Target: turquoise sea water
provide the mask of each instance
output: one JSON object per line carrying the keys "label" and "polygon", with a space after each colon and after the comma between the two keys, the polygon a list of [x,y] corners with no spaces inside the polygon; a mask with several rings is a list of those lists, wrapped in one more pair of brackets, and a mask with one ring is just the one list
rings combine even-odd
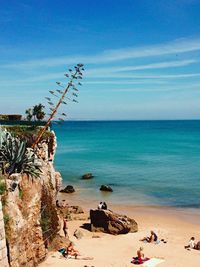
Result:
{"label": "turquoise sea water", "polygon": [[[64,184],[70,184],[74,186],[76,190],[76,197],[93,201],[106,200],[107,202],[128,204],[151,205],[159,205],[182,207],[200,207],[200,121],[74,121],[70,121],[60,125],[53,125],[53,128],[56,133],[58,141],[57,153],[55,163],[56,167],[61,173],[64,180]],[[100,184],[109,184],[114,189],[113,193],[103,193],[99,191]],[[95,175],[94,179],[85,181],[80,179],[81,175],[87,172],[91,172]]]}

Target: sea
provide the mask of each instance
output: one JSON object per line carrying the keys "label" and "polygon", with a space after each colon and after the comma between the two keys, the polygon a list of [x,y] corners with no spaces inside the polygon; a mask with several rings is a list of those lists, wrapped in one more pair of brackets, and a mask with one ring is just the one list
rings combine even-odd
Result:
{"label": "sea", "polygon": [[[102,200],[113,204],[134,205],[157,206],[192,208],[200,208],[200,120],[176,120],[168,121],[66,121],[60,125],[53,123],[52,127],[56,134],[58,143],[55,164],[57,170],[61,172],[64,185],[72,185],[75,189],[74,198],[90,201],[94,203]],[[114,189],[112,193],[101,192],[99,189],[102,184],[110,185]],[[81,175],[90,172],[95,176],[90,180],[82,180]]]}

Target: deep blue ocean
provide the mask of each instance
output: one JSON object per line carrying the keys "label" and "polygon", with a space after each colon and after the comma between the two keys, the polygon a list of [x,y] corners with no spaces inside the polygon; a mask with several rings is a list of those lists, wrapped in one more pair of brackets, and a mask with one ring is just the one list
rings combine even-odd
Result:
{"label": "deep blue ocean", "polygon": [[[75,195],[79,198],[94,201],[104,200],[116,204],[150,205],[184,207],[200,207],[200,121],[69,121],[59,125],[53,125],[53,130],[56,132],[58,144],[55,162],[57,170],[61,172],[63,179],[65,185],[69,184],[73,185],[76,191]],[[109,184],[113,189],[113,193],[102,193],[98,188],[103,184]],[[95,177],[91,180],[81,180],[81,175],[88,172],[92,172]]]}

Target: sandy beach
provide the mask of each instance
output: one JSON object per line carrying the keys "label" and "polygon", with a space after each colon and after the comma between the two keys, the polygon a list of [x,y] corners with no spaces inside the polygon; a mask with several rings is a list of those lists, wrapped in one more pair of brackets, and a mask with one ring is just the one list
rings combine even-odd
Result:
{"label": "sandy beach", "polygon": [[[71,258],[67,259],[63,258],[59,252],[51,252],[44,263],[40,264],[40,267],[46,267],[55,266],[61,267],[74,266],[81,267],[85,266],[92,267],[120,267],[135,266],[131,263],[132,257],[136,256],[136,252],[139,247],[143,245],[145,257],[162,259],[164,261],[155,266],[164,267],[200,267],[200,251],[193,250],[189,251],[184,249],[184,245],[187,245],[190,237],[195,236],[198,242],[200,239],[200,214],[199,210],[179,209],[157,207],[121,206],[112,205],[109,208],[116,212],[125,214],[133,218],[138,222],[139,230],[137,233],[131,233],[124,235],[113,236],[105,233],[93,233],[81,227],[85,223],[89,223],[89,221],[72,221],[68,222],[69,236],[83,257],[92,257],[92,260],[76,260]],[[139,240],[145,236],[149,235],[150,230],[154,230],[158,235],[159,239],[165,239],[167,243],[160,242],[159,244],[154,244],[144,243]],[[72,235],[76,229],[81,229],[84,235],[82,239],[78,240]],[[89,203],[79,203],[88,213],[89,209]]]}

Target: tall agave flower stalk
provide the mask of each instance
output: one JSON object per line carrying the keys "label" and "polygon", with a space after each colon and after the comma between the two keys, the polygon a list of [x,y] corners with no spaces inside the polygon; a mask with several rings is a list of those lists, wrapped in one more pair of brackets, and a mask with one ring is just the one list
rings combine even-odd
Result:
{"label": "tall agave flower stalk", "polygon": [[[34,149],[41,139],[43,135],[49,126],[52,120],[55,116],[57,112],[60,105],[63,104],[67,104],[64,100],[66,99],[76,103],[78,103],[78,101],[74,98],[77,98],[77,93],[78,91],[77,86],[82,85],[80,81],[82,78],[82,71],[84,71],[84,67],[83,64],[77,64],[74,68],[73,70],[69,68],[69,73],[64,74],[69,80],[66,87],[59,82],[56,82],[58,86],[59,86],[64,89],[61,90],[57,89],[56,92],[51,90],[49,91],[52,96],[59,98],[59,101],[58,101],[56,105],[53,103],[51,98],[50,97],[46,97],[47,101],[48,99],[48,105],[49,103],[51,114],[50,112],[49,117],[45,125],[40,131],[36,140],[33,144],[32,147]],[[70,88],[73,92],[71,93],[72,98],[66,97],[66,94],[70,91]],[[62,118],[58,118],[58,119],[61,123],[63,120]],[[66,114],[62,112],[61,116],[66,116]],[[62,95],[59,97],[58,94]]]}

